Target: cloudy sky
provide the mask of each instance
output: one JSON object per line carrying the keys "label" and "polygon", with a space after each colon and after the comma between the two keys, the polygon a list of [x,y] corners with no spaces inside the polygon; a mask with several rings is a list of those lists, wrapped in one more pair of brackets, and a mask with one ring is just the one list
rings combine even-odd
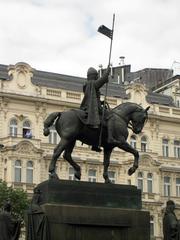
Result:
{"label": "cloudy sky", "polygon": [[18,62],[26,62],[36,69],[70,75],[85,77],[87,69],[91,66],[97,68],[101,64],[106,68],[108,61],[110,39],[97,32],[97,28],[103,24],[110,28],[112,27],[112,21],[113,13],[115,13],[115,27],[111,61],[114,66],[119,65],[119,56],[125,56],[125,64],[131,64],[132,71],[140,70],[147,67],[164,68],[180,68],[180,31],[179,22],[180,0],[73,0],[0,0],[0,64],[14,64]]}

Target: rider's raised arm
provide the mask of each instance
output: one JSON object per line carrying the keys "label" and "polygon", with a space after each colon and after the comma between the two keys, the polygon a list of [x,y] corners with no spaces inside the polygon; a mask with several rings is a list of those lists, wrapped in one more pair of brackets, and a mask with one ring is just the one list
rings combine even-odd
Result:
{"label": "rider's raised arm", "polygon": [[110,72],[110,68],[109,65],[106,71],[101,78],[97,79],[95,83],[95,88],[97,89],[101,88],[104,84],[108,82],[108,77]]}

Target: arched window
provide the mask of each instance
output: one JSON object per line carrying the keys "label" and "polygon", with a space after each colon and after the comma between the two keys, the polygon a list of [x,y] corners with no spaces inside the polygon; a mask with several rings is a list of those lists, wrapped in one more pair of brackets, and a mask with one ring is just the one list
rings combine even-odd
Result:
{"label": "arched window", "polygon": [[49,142],[51,144],[57,144],[59,140],[59,138],[56,130],[54,125],[50,127]]}
{"label": "arched window", "polygon": [[27,121],[24,121],[23,126],[23,132],[22,135],[23,133],[23,138],[32,138],[31,125],[29,120],[25,120]]}
{"label": "arched window", "polygon": [[15,182],[21,182],[21,167],[22,169],[21,165],[21,161],[20,160],[16,160],[15,163],[15,167],[14,171],[15,169],[14,178]]}
{"label": "arched window", "polygon": [[141,150],[142,152],[146,152],[147,150],[147,139],[144,135],[141,139]]}
{"label": "arched window", "polygon": [[148,173],[147,176],[147,191],[148,193],[152,193],[153,191],[153,177],[152,173]]}
{"label": "arched window", "polygon": [[96,170],[93,169],[89,169],[88,174],[88,181],[91,182],[96,182]]}
{"label": "arched window", "polygon": [[140,172],[139,171],[137,181],[137,186],[139,190],[140,188],[143,192],[143,174],[144,173]]}
{"label": "arched window", "polygon": [[164,157],[168,157],[169,155],[169,140],[167,139],[162,139],[162,152]]}
{"label": "arched window", "polygon": [[29,183],[33,183],[33,162],[32,161],[28,161],[27,163],[26,170],[26,182]]}
{"label": "arched window", "polygon": [[17,135],[18,126],[17,125],[17,120],[13,118],[13,119],[10,120],[10,130],[9,128],[10,132],[10,136],[16,137]]}
{"label": "arched window", "polygon": [[135,150],[136,148],[136,136],[134,135],[132,135],[130,139],[130,144]]}

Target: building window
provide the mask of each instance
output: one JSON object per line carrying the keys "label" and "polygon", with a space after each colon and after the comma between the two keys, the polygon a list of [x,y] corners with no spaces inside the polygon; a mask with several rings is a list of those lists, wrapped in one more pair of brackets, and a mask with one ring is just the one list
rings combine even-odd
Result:
{"label": "building window", "polygon": [[180,197],[180,178],[176,178],[176,197]]}
{"label": "building window", "polygon": [[69,180],[75,180],[74,172],[74,168],[73,167],[69,167]]}
{"label": "building window", "polygon": [[27,163],[26,176],[26,182],[29,183],[33,183],[33,162],[32,161],[28,161]]}
{"label": "building window", "polygon": [[49,142],[51,144],[57,144],[58,142],[58,135],[54,125],[50,127]]}
{"label": "building window", "polygon": [[27,119],[25,122],[24,120],[23,127],[23,134],[22,132],[23,138],[32,138],[31,125],[29,121]]}
{"label": "building window", "polygon": [[162,142],[162,149],[163,155],[164,157],[168,157],[169,155],[169,145],[168,147],[169,143],[169,140],[167,139],[163,139]]}
{"label": "building window", "polygon": [[179,158],[180,158],[180,141],[176,140],[174,142],[174,157]]}
{"label": "building window", "polygon": [[108,171],[109,179],[110,179],[112,183],[115,183],[115,172],[113,171]]}
{"label": "building window", "polygon": [[142,192],[143,190],[143,173],[141,172],[138,173],[137,186],[139,190],[140,188]]}
{"label": "building window", "polygon": [[17,124],[17,120],[15,119],[11,119],[10,124],[10,136],[16,137],[17,135],[17,128],[18,130]]}
{"label": "building window", "polygon": [[164,179],[164,196],[170,196],[170,177],[165,176]]}
{"label": "building window", "polygon": [[136,148],[136,136],[132,135],[130,139],[130,144],[135,150]]}
{"label": "building window", "polygon": [[154,217],[152,216],[150,216],[150,236],[153,237],[154,235]]}
{"label": "building window", "polygon": [[15,180],[14,178],[15,182],[21,182],[21,167],[22,169],[21,165],[21,161],[20,160],[16,160],[15,163]]}
{"label": "building window", "polygon": [[146,152],[147,150],[147,139],[144,135],[141,139],[141,150],[142,152]]}
{"label": "building window", "polygon": [[176,106],[179,107],[180,107],[180,101],[178,99],[176,102]]}
{"label": "building window", "polygon": [[148,193],[152,193],[153,191],[153,177],[152,173],[148,173],[147,176],[147,189]]}
{"label": "building window", "polygon": [[96,182],[96,170],[92,169],[91,168],[88,172],[88,181],[91,182]]}

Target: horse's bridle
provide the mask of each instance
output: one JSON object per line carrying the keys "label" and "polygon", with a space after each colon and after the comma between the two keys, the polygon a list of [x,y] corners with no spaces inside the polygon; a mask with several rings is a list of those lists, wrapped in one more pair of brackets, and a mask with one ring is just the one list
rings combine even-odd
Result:
{"label": "horse's bridle", "polygon": [[[123,120],[127,125],[128,128],[132,130],[133,132],[132,123],[129,121],[128,125],[127,123],[127,119],[126,119],[122,116],[116,112],[113,112],[113,113]],[[130,125],[130,126],[129,127],[129,125]]]}

